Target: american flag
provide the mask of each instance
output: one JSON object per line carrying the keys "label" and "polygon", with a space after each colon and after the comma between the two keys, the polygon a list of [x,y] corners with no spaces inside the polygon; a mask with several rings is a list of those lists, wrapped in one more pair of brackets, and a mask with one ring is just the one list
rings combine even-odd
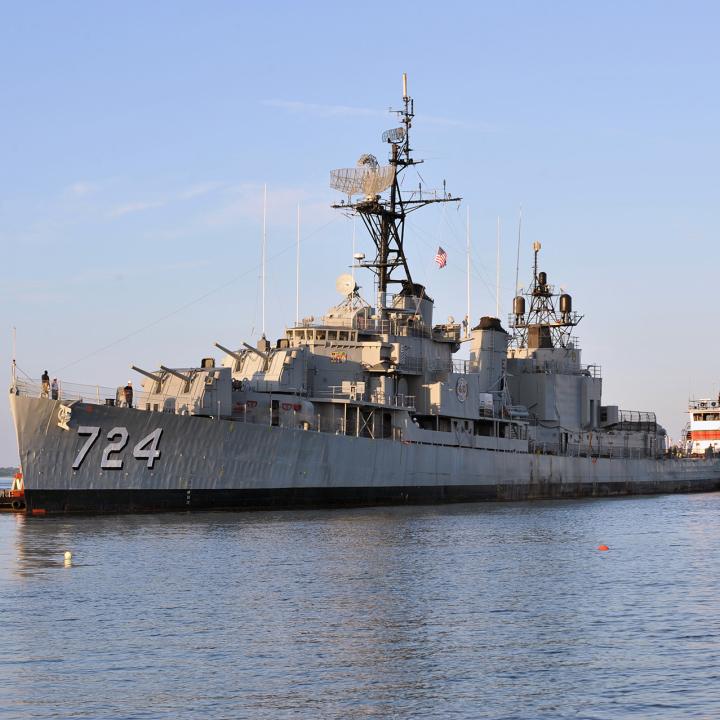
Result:
{"label": "american flag", "polygon": [[439,268],[444,268],[447,263],[447,254],[445,250],[439,245],[437,252],[435,256],[435,262],[438,264]]}

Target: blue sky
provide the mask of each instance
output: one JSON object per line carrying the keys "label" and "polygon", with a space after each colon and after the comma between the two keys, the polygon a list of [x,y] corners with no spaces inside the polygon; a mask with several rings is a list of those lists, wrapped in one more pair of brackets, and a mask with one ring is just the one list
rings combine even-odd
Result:
{"label": "blue sky", "polygon": [[[466,200],[460,210],[428,211],[410,224],[409,253],[416,277],[435,295],[438,319],[465,314],[464,216],[470,205],[474,245],[473,315],[494,313],[495,227],[498,215],[502,226],[502,311],[507,313],[513,292],[518,211],[523,208],[521,281],[528,279],[531,242],[540,240],[549,279],[569,290],[585,319],[578,329],[586,361],[603,365],[606,401],[630,409],[655,409],[674,435],[679,431],[688,394],[704,396],[718,391],[715,270],[717,260],[720,148],[718,9],[713,3],[416,3],[408,5],[316,3],[0,3],[0,255],[5,272],[0,294],[0,361],[10,368],[12,326],[17,327],[19,366],[35,377],[45,368],[68,381],[115,386],[128,380],[128,366],[192,365],[211,352],[214,340],[235,346],[256,336],[260,326],[258,269],[262,220],[262,185],[268,184],[268,334],[275,338],[295,317],[294,249],[296,205],[303,206],[302,315],[319,314],[336,301],[334,278],[348,267],[351,250],[352,223],[330,211],[329,170],[354,164],[361,152],[384,153],[379,134],[396,123],[385,110],[400,103],[402,71],[408,72],[417,112],[414,141],[426,187],[443,185]],[[16,461],[15,442],[7,406],[0,408],[0,465]],[[440,272],[431,261],[438,243],[448,250],[448,267]]]}

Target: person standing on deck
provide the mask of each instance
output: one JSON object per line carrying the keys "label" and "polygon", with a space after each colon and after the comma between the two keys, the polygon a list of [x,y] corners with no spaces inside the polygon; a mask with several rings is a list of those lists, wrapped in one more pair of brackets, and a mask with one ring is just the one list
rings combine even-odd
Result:
{"label": "person standing on deck", "polygon": [[45,370],[41,378],[42,388],[41,397],[47,398],[49,396],[50,386],[50,380],[49,375],[47,370]]}
{"label": "person standing on deck", "polygon": [[54,378],[51,385],[51,399],[56,400],[58,400],[59,390],[59,388],[57,378]]}
{"label": "person standing on deck", "polygon": [[132,381],[128,380],[128,384],[124,387],[123,391],[125,402],[126,407],[132,408],[133,398],[133,394]]}

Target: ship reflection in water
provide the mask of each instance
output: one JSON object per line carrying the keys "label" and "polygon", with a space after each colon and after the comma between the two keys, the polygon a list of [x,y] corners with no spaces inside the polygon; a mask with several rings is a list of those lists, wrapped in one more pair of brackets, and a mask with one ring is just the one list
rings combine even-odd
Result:
{"label": "ship reflection in water", "polygon": [[[0,601],[5,624],[0,645],[6,711],[15,718],[353,717],[591,718],[714,716],[719,705],[720,624],[717,611],[716,570],[720,565],[720,494],[625,499],[280,513],[35,518],[0,516]],[[72,567],[64,567],[64,550],[73,551]],[[601,542],[610,546],[609,553],[595,550]]]}

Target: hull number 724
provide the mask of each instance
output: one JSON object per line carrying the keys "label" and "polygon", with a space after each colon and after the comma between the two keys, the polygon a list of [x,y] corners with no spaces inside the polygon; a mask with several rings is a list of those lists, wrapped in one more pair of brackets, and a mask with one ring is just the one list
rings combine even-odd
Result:
{"label": "hull number 724", "polygon": [[[118,456],[128,443],[129,435],[127,428],[123,427],[114,427],[108,432],[106,439],[111,442],[104,448],[100,465],[101,469],[123,469],[123,459]],[[146,460],[146,467],[152,470],[155,460],[160,457],[161,452],[158,447],[163,428],[157,428],[137,443],[133,449],[133,458],[140,460]],[[101,432],[101,428],[96,426],[78,426],[78,436],[87,436],[87,440],[80,449],[73,463],[72,468],[78,470]]]}

